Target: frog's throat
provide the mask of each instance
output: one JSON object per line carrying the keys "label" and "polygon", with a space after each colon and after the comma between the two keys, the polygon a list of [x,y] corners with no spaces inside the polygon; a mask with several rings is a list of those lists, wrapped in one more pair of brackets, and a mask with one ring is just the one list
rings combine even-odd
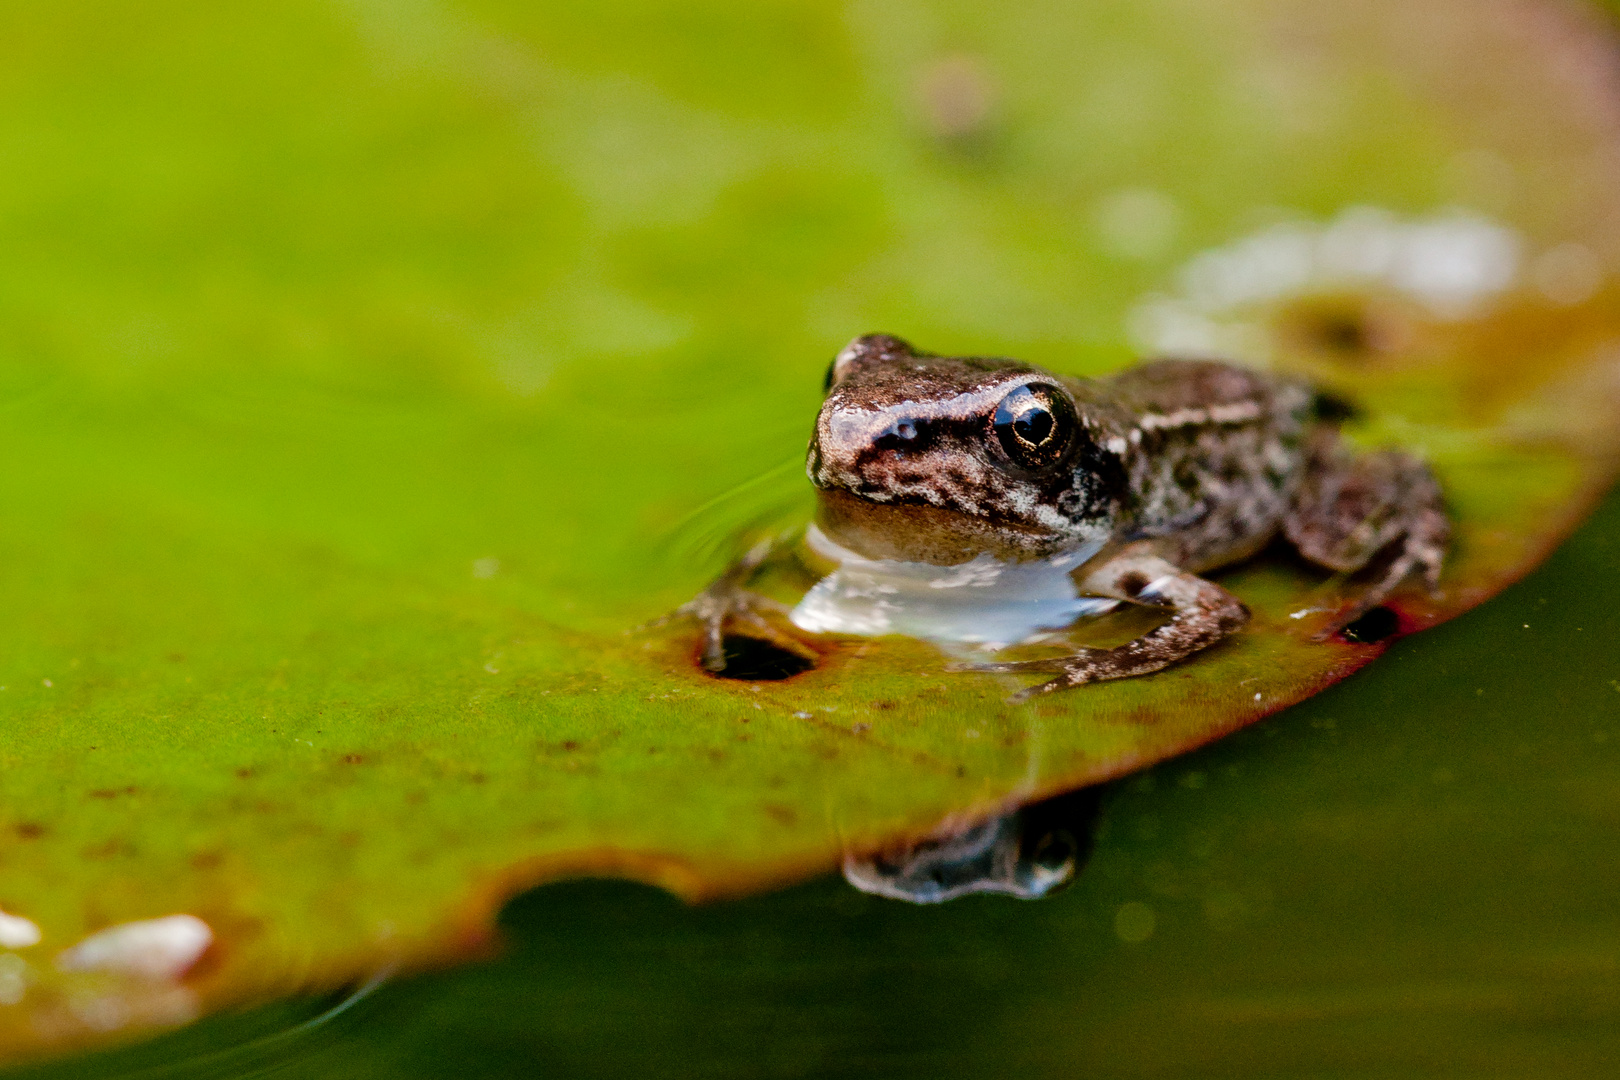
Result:
{"label": "frog's throat", "polygon": [[824,534],[843,547],[868,559],[926,563],[943,566],[959,565],[985,553],[1005,561],[1024,561],[1047,558],[1076,546],[1078,539],[1028,525],[989,522],[967,514],[927,505],[875,503],[836,489],[818,490],[817,523]]}

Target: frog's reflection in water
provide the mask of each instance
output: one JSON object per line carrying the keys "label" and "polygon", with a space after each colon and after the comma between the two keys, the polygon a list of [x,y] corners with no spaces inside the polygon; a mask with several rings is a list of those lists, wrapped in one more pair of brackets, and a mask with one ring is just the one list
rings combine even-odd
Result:
{"label": "frog's reflection in water", "polygon": [[1087,788],[1035,803],[1003,815],[963,825],[952,824],[923,839],[875,854],[847,854],[842,868],[847,881],[860,891],[921,904],[938,903],[972,893],[999,893],[1034,900],[1059,890],[1074,880],[1090,851],[1100,801],[1099,788]]}

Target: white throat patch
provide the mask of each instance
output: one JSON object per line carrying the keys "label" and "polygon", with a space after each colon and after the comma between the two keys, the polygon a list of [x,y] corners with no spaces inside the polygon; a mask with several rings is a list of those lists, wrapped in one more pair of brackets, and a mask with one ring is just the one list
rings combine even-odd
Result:
{"label": "white throat patch", "polygon": [[1103,540],[1038,562],[1005,562],[985,553],[968,562],[946,567],[917,562],[867,559],[840,546],[811,524],[805,539],[815,553],[838,564],[838,568],[815,584],[792,611],[790,621],[807,632],[871,636],[899,634],[934,642],[1005,646],[1030,639],[1041,632],[1063,628],[1081,617],[1112,611],[1118,601],[1080,595],[1069,573],[1099,551]]}

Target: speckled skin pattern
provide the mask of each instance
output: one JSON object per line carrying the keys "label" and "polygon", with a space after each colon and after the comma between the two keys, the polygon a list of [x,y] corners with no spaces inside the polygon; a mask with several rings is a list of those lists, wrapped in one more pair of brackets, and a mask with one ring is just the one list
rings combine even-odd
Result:
{"label": "speckled skin pattern", "polygon": [[[1234,596],[1198,575],[1249,557],[1282,534],[1313,563],[1344,573],[1376,568],[1374,579],[1321,636],[1338,632],[1415,573],[1435,588],[1450,533],[1438,485],[1422,462],[1396,451],[1355,455],[1319,413],[1317,396],[1303,384],[1212,361],[1164,360],[1145,363],[1103,380],[1077,380],[1009,359],[934,357],[890,335],[858,337],[835,358],[809,450],[806,470],[819,495],[818,525],[837,543],[865,557],[954,565],[986,552],[1014,561],[1080,552],[1086,560],[1074,573],[1082,592],[1165,609],[1168,621],[1127,645],[1041,661],[959,665],[954,670],[1055,674],[1018,698],[1159,670],[1241,629],[1250,614]],[[724,597],[712,590],[687,608],[707,622],[717,649],[721,624],[732,612],[757,622],[757,614],[735,584]]]}
{"label": "speckled skin pattern", "polygon": [[[1303,385],[1272,380],[1246,369],[1209,362],[1160,360],[1097,382],[1061,377],[1013,360],[930,357],[887,335],[870,335],[848,346],[834,363],[832,387],[820,412],[808,454],[807,473],[828,504],[842,508],[830,535],[863,554],[955,564],[967,550],[990,550],[1005,557],[1036,557],[1110,541],[1156,538],[1159,552],[1187,571],[1217,567],[1251,553],[1277,532],[1305,473],[1313,396]],[[1011,389],[1030,384],[1059,387],[1070,395],[1080,427],[1067,453],[1047,468],[1030,471],[1009,460],[990,431],[992,414]],[[932,551],[899,516],[864,513],[879,520],[870,537],[860,536],[840,495],[885,507],[930,507],[961,516],[954,529],[973,538],[956,551]]]}

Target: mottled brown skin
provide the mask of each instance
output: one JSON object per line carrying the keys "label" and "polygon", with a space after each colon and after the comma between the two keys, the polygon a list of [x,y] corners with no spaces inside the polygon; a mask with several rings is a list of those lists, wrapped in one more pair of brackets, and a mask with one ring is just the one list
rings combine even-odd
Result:
{"label": "mottled brown skin", "polygon": [[[820,496],[819,525],[834,541],[866,557],[955,565],[983,553],[1020,561],[1079,551],[1088,557],[1074,573],[1082,592],[1166,610],[1168,621],[1128,644],[1039,661],[959,665],[954,670],[1054,674],[1019,698],[1162,669],[1236,632],[1250,617],[1240,600],[1199,575],[1249,557],[1282,534],[1308,559],[1337,572],[1354,573],[1378,560],[1387,568],[1320,636],[1335,634],[1415,573],[1435,588],[1450,533],[1438,485],[1422,462],[1393,450],[1358,456],[1340,441],[1334,425],[1317,417],[1315,394],[1299,383],[1212,361],[1150,361],[1103,380],[1074,379],[1009,359],[933,357],[889,335],[870,335],[854,340],[835,360],[809,449],[807,471]],[[687,609],[704,619],[717,651],[721,626],[732,612],[757,621],[739,581],[722,597],[711,590]]]}

